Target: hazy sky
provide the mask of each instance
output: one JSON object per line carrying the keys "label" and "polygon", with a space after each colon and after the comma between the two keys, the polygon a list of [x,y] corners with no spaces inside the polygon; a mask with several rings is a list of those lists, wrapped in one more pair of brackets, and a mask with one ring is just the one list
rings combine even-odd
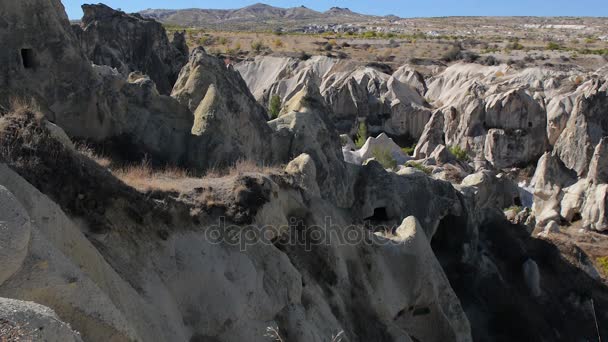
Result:
{"label": "hazy sky", "polygon": [[[293,7],[302,5],[320,11],[324,11],[333,6],[347,7],[354,11],[367,14],[385,15],[392,14],[406,17],[451,16],[467,15],[518,16],[524,15],[531,16],[608,16],[608,0],[349,0],[303,0],[263,1],[225,0],[219,1],[195,0],[105,0],[104,3],[113,8],[120,8],[128,13],[150,8],[240,8],[257,2],[261,2],[280,7]],[[80,5],[84,3],[90,3],[94,1],[68,0],[62,0],[70,19],[76,19],[82,16]]]}

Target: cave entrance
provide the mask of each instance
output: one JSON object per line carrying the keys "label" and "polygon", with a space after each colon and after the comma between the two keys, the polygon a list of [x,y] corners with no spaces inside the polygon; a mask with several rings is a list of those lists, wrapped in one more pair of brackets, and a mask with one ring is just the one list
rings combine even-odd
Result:
{"label": "cave entrance", "polygon": [[33,49],[23,48],[25,49],[21,49],[21,55],[23,67],[26,69],[31,69],[35,68],[36,64],[35,54]]}
{"label": "cave entrance", "polygon": [[520,197],[518,196],[513,199],[513,201],[514,205],[519,206],[521,207],[522,205],[522,201]]}
{"label": "cave entrance", "polygon": [[384,207],[380,207],[374,209],[373,215],[365,219],[365,221],[368,221],[373,224],[375,223],[379,223],[388,221],[389,219],[386,208]]}

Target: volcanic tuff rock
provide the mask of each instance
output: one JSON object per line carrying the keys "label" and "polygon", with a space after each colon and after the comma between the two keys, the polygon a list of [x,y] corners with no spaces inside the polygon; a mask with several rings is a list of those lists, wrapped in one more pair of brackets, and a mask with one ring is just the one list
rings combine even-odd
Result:
{"label": "volcanic tuff rock", "polygon": [[181,69],[186,63],[188,59],[188,51],[183,36],[175,35],[173,43],[169,42],[166,32],[161,24],[151,19],[145,19],[138,14],[127,14],[120,11],[116,11],[105,5],[99,4],[97,5],[82,5],[84,13],[81,24],[73,28],[87,56],[94,63],[100,65],[107,65],[117,69],[125,76],[134,71],[138,71],[148,75],[156,84],[160,93],[165,94],[170,93]]}
{"label": "volcanic tuff rock", "polygon": [[[0,37],[6,49],[0,51],[0,205],[4,231],[0,239],[0,296],[35,301],[53,309],[88,341],[128,340],[143,341],[264,341],[270,325],[287,341],[326,341],[342,330],[349,341],[578,340],[596,339],[595,320],[605,336],[607,315],[591,316],[586,303],[593,297],[598,313],[608,312],[608,290],[561,256],[575,249],[576,261],[587,257],[576,249],[532,239],[525,227],[511,225],[504,219],[503,207],[522,203],[521,192],[507,176],[491,169],[531,163],[542,153],[533,182],[536,222],[554,228],[557,222],[582,220],[584,228],[606,230],[606,176],[603,171],[608,150],[603,117],[606,96],[605,73],[556,72],[548,68],[518,69],[459,64],[440,70],[428,82],[406,65],[392,75],[321,56],[305,61],[264,57],[237,66],[243,78],[231,66],[197,48],[181,72],[172,97],[160,95],[153,77],[137,72],[122,74],[108,65],[89,65],[58,0],[1,1]],[[137,191],[76,150],[69,137],[86,138],[104,145],[112,158],[137,159],[148,153],[159,163],[179,164],[201,170],[245,158],[262,163],[288,164],[265,174],[237,170],[223,177],[173,179],[180,191]],[[432,167],[432,178],[412,167],[389,173],[373,159],[362,166],[344,162],[336,123],[350,135],[362,120],[371,130],[421,138],[414,154],[423,168]],[[79,339],[64,325],[36,314],[24,317],[26,323],[48,322],[49,338]],[[269,122],[262,105],[276,94],[284,103],[280,117]],[[15,95],[33,97],[46,118],[32,105],[9,109],[8,100]],[[473,160],[479,172],[465,177],[473,168],[448,150],[458,144]],[[30,312],[28,306],[0,298],[0,312]],[[95,20],[143,20],[109,11]],[[464,180],[455,186],[444,180],[454,168]],[[377,141],[399,153],[386,134],[367,141]],[[178,35],[171,44],[184,54],[183,37]],[[254,6],[253,12],[273,11],[263,6]],[[9,315],[16,324],[20,317]]]}
{"label": "volcanic tuff rock", "polygon": [[[375,340],[420,338],[431,341],[470,341],[470,326],[431,249],[429,241],[440,219],[449,212],[455,215],[463,214],[458,194],[449,184],[416,177],[387,177],[384,171],[373,166],[361,168],[356,178],[347,178],[347,187],[366,190],[351,211],[337,208],[333,203],[317,197],[314,191],[305,191],[288,175],[268,176],[250,173],[202,181],[201,186],[184,195],[184,203],[167,198],[160,202],[125,186],[104,169],[55,140],[39,122],[13,126],[13,120],[28,120],[22,116],[7,116],[1,134],[3,156],[11,166],[0,165],[0,184],[6,185],[5,198],[24,217],[29,216],[32,223],[24,260],[0,286],[0,295],[36,301],[52,307],[89,341],[123,340],[187,340],[205,337],[231,341],[244,340],[263,341],[267,326],[278,326],[281,334],[299,341],[321,341],[342,330],[352,340]],[[245,249],[228,241],[242,232],[273,226],[298,235],[299,228],[290,224],[294,220],[307,227],[326,227],[339,235],[348,226],[369,242],[345,243],[334,239],[307,247],[285,241],[249,241]],[[387,223],[400,225],[396,236],[375,236],[354,221],[380,210],[387,205]],[[240,201],[252,215],[251,226],[244,225],[222,210],[234,210],[231,201]],[[22,137],[10,130],[23,126],[24,133],[39,131],[40,135],[28,143],[29,149],[6,149]],[[217,228],[227,240],[218,243],[209,240],[209,232]],[[19,164],[18,160],[29,152],[37,154],[32,164]],[[20,224],[7,225],[9,235],[26,232]],[[68,186],[57,187],[64,174],[73,175]],[[424,219],[419,223],[412,217],[402,220],[409,212]],[[193,205],[206,207],[200,214],[193,214]],[[292,176],[311,167],[291,168]],[[229,217],[225,232],[219,217]],[[13,256],[0,255],[3,264]],[[373,225],[383,223],[372,218]],[[407,190],[412,196],[402,196]]]}
{"label": "volcanic tuff rock", "polygon": [[272,96],[278,96],[285,105],[305,82],[318,88],[330,110],[329,115],[339,132],[353,134],[358,126],[358,118],[366,120],[372,133],[384,132],[397,136],[418,138],[431,114],[421,94],[425,89],[421,75],[407,67],[400,68],[393,76],[385,74],[372,68],[358,66],[353,62],[317,56],[305,61],[299,61],[295,59],[272,57],[257,57],[252,61],[245,61],[236,66],[258,101],[266,105]]}
{"label": "volcanic tuff rock", "polygon": [[219,58],[206,54],[203,48],[197,48],[192,52],[189,63],[182,69],[171,96],[188,108],[194,113],[194,125],[191,132],[195,137],[189,152],[189,159],[195,165],[201,168],[207,168],[231,164],[240,159],[250,159],[262,163],[270,161],[272,151],[268,147],[272,131],[267,124],[267,115],[263,107],[256,102],[239,73],[234,70],[231,65],[227,65]]}

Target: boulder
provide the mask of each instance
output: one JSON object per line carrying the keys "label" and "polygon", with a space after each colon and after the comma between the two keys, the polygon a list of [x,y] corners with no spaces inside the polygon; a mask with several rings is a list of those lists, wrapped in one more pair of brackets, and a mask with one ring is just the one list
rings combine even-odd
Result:
{"label": "boulder", "polygon": [[391,76],[402,83],[410,86],[415,89],[422,97],[426,93],[427,89],[426,83],[424,79],[423,75],[418,72],[412,67],[409,65],[403,65],[396,70]]}
{"label": "boulder", "polygon": [[298,184],[303,189],[312,197],[320,197],[321,193],[317,182],[316,167],[310,155],[304,153],[291,161],[286,167],[285,171],[288,173],[293,175],[298,178]]}
{"label": "boulder", "polygon": [[463,179],[460,186],[474,190],[474,196],[476,204],[479,209],[489,208],[502,210],[516,204],[521,204],[517,185],[515,184],[503,174],[497,174],[491,171],[481,171],[470,175]]}

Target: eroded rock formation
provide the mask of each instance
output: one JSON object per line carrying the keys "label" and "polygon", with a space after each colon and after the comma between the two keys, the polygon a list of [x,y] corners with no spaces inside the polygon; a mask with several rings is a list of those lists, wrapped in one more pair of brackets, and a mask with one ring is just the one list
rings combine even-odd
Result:
{"label": "eroded rock formation", "polygon": [[123,12],[114,10],[106,5],[99,4],[97,5],[82,5],[84,13],[80,26],[75,26],[74,30],[87,57],[94,63],[100,65],[107,65],[116,69],[125,76],[136,71],[148,75],[155,83],[160,93],[165,94],[170,93],[182,67],[187,63],[189,53],[183,37],[177,32],[172,43],[170,43],[164,28],[161,24],[151,19],[146,19],[137,14],[127,14]]}

